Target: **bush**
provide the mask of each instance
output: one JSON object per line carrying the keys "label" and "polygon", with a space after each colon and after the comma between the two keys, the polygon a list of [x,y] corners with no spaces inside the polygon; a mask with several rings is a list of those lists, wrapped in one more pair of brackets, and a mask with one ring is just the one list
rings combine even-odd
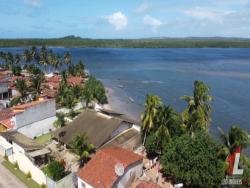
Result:
{"label": "bush", "polygon": [[15,162],[14,165],[15,169],[19,169],[19,167],[18,162]]}
{"label": "bush", "polygon": [[220,187],[222,181],[225,176],[224,162],[219,158],[218,153],[221,148],[208,133],[204,132],[194,133],[193,137],[189,135],[184,135],[175,139],[173,139],[170,143],[166,145],[163,155],[161,159],[161,163],[163,167],[163,171],[165,175],[170,176],[176,180],[176,181],[184,183],[185,186],[190,187]]}
{"label": "bush", "polygon": [[6,156],[5,154],[4,159],[7,161],[9,161],[7,154]]}
{"label": "bush", "polygon": [[58,181],[67,175],[67,172],[65,170],[64,165],[57,161],[53,161],[48,164],[48,165],[43,168],[43,171],[47,176],[55,181]]}
{"label": "bush", "polygon": [[27,180],[28,179],[31,179],[32,177],[30,172],[29,171],[26,175]]}

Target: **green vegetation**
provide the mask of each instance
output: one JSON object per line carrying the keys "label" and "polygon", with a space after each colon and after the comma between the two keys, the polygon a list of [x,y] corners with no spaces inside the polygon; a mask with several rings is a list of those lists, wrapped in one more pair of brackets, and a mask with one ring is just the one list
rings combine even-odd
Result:
{"label": "green vegetation", "polygon": [[51,138],[51,133],[46,133],[48,134],[44,134],[36,138],[35,139],[36,142],[40,144],[46,144],[50,142]]}
{"label": "green vegetation", "polygon": [[40,188],[39,184],[38,184],[33,180],[31,178],[27,178],[26,174],[25,174],[15,167],[16,166],[11,163],[7,161],[3,161],[5,162],[2,162],[3,166],[4,166],[13,174],[19,179],[29,188]]}
{"label": "green vegetation", "polygon": [[70,145],[72,152],[73,152],[79,156],[80,165],[82,165],[88,161],[90,156],[90,154],[94,152],[94,145],[89,143],[88,140],[87,136],[84,134],[79,134],[81,135],[76,135],[72,140],[70,144]]}
{"label": "green vegetation", "polygon": [[68,175],[68,173],[65,169],[63,164],[57,161],[53,161],[51,162],[42,169],[45,174],[50,178],[55,181],[58,181]]}
{"label": "green vegetation", "polygon": [[105,89],[101,81],[97,80],[95,77],[91,76],[90,77],[86,83],[85,84],[83,90],[83,99],[85,100],[86,104],[87,107],[89,103],[94,100],[97,100],[99,103],[104,104],[108,102],[107,99],[106,92],[105,94]]}
{"label": "green vegetation", "polygon": [[[144,139],[144,145],[149,158],[159,157],[163,169],[164,175],[170,178],[175,182],[183,182],[185,187],[220,187],[222,181],[228,172],[228,168],[227,157],[238,147],[244,148],[249,145],[248,133],[236,126],[232,126],[227,135],[219,128],[223,145],[214,139],[209,134],[208,129],[211,123],[211,106],[212,98],[209,87],[204,83],[200,81],[195,81],[194,84],[193,96],[185,96],[181,98],[187,102],[187,106],[182,113],[178,113],[175,109],[162,103],[160,98],[158,96],[148,95],[147,96],[145,104],[145,112],[141,115],[142,125],[142,136]],[[244,178],[250,178],[250,160],[245,156],[241,154],[240,168],[244,168]]]}
{"label": "green vegetation", "polygon": [[57,112],[59,113],[56,113],[57,120],[54,122],[54,126],[58,128],[65,126],[66,123],[65,118],[65,114],[61,112]]}
{"label": "green vegetation", "polygon": [[233,47],[250,48],[250,39],[224,38],[179,38],[145,39],[84,39],[77,37],[71,36],[71,37],[48,39],[0,39],[0,47],[16,47],[20,46],[24,47],[31,46],[57,46],[62,47],[60,46],[69,47],[99,47],[104,48],[108,47],[113,48],[193,48],[210,47],[214,47],[229,48]]}
{"label": "green vegetation", "polygon": [[178,182],[182,182],[188,187],[195,187],[199,188],[212,187],[221,187],[221,182],[225,175],[224,172],[225,172],[224,165],[223,161],[219,158],[218,154],[221,148],[207,132],[201,131],[203,132],[198,132],[192,137],[188,134],[186,134],[173,140],[167,145],[166,145],[164,153],[161,159],[161,163],[163,167],[164,174],[172,177]]}

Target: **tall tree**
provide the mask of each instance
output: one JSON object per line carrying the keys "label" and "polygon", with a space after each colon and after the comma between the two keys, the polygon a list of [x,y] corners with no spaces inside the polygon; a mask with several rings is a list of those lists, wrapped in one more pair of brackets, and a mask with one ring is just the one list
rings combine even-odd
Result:
{"label": "tall tree", "polygon": [[72,151],[78,155],[79,155],[80,160],[81,164],[83,164],[89,159],[89,155],[93,152],[94,152],[94,145],[89,143],[87,136],[84,134],[81,134],[77,135],[72,139],[70,143],[70,148],[71,146]]}
{"label": "tall tree", "polygon": [[25,81],[26,80],[17,80],[16,83],[16,88],[20,94],[22,98],[26,97],[27,95],[28,87]]}
{"label": "tall tree", "polygon": [[212,96],[210,94],[210,90],[208,86],[204,83],[201,81],[195,81],[194,83],[194,87],[193,96],[183,96],[182,99],[186,101],[188,104],[187,108],[186,108],[182,114],[183,119],[184,123],[185,124],[188,131],[192,133],[197,130],[207,130],[211,122],[211,106],[210,104],[212,100]]}
{"label": "tall tree", "polygon": [[147,135],[149,131],[153,129],[155,125],[158,112],[158,108],[161,103],[161,99],[157,96],[151,95],[147,95],[146,99],[145,108],[145,112],[141,114],[142,126],[142,130],[144,134],[144,139],[143,143],[145,143],[145,140]]}
{"label": "tall tree", "polygon": [[158,109],[156,120],[157,127],[156,128],[156,132],[155,132],[157,140],[157,144],[159,148],[160,151],[159,151],[161,154],[164,147],[171,139],[173,137],[177,136],[181,134],[181,123],[182,123],[180,115],[171,107],[169,106],[161,105]]}
{"label": "tall tree", "polygon": [[71,63],[71,56],[70,52],[66,52],[63,58],[64,60],[64,62],[68,67]]}
{"label": "tall tree", "polygon": [[37,94],[39,95],[41,91],[41,87],[42,83],[44,80],[44,76],[41,74],[36,76],[32,78],[31,79],[31,87],[36,93]]}
{"label": "tall tree", "polygon": [[26,63],[30,63],[32,60],[32,56],[29,50],[30,49],[25,49],[23,54],[23,58]]}

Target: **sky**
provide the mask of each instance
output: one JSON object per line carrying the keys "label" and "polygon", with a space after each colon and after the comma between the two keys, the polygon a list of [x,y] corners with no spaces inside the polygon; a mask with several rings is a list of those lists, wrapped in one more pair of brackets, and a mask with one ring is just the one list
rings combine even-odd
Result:
{"label": "sky", "polygon": [[250,0],[0,0],[0,38],[52,38],[63,37],[69,35],[79,36],[85,38],[137,38],[160,37],[213,37],[217,36],[226,37],[245,37],[250,38]]}

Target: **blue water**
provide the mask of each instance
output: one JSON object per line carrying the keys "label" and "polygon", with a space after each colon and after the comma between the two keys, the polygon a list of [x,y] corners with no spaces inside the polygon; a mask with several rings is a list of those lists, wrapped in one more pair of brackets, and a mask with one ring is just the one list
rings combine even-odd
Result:
{"label": "blue water", "polygon": [[[180,113],[187,104],[179,98],[184,95],[192,95],[193,83],[196,80],[202,80],[210,86],[214,100],[212,106],[213,110],[212,117],[213,121],[210,131],[216,133],[216,127],[220,126],[227,130],[232,125],[239,125],[250,132],[250,49],[211,49],[207,48],[197,49],[123,49],[81,48],[54,48],[59,54],[69,50],[72,54],[74,62],[83,59],[90,73],[103,80],[105,84],[118,90],[121,94],[129,97],[137,104],[138,108],[131,107],[131,112],[139,114],[145,99],[146,93],[159,95],[165,103],[173,105]],[[0,49],[0,51],[5,51],[20,52],[24,49],[18,48]],[[124,86],[118,89],[118,85]]]}

